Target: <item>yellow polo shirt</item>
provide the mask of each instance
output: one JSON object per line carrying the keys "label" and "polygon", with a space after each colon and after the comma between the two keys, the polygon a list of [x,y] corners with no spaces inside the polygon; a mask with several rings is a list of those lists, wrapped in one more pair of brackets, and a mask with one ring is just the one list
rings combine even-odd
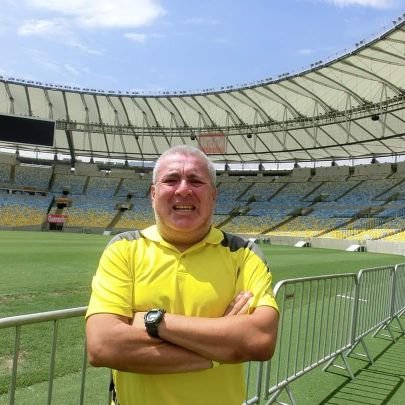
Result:
{"label": "yellow polo shirt", "polygon": [[[236,294],[241,291],[251,291],[254,297],[250,310],[263,305],[277,308],[271,287],[271,276],[266,263],[257,246],[239,237],[225,233],[215,228],[199,243],[182,252],[163,240],[157,230],[156,225],[139,232],[126,232],[113,238],[101,257],[98,269],[92,284],[92,293],[86,317],[96,313],[112,313],[132,318],[134,312],[147,311],[152,308],[164,308],[167,312],[186,316],[221,317]],[[152,375],[114,371],[114,377],[120,405],[208,405],[240,405],[245,399],[245,388],[243,364],[226,364],[216,368],[198,372]]]}

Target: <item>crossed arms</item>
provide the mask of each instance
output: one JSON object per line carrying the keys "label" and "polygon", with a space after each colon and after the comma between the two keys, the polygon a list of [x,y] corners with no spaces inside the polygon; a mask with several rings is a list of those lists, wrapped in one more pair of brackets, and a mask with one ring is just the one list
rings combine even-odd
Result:
{"label": "crossed arms", "polygon": [[221,363],[238,363],[251,360],[266,360],[271,358],[275,348],[277,335],[278,313],[276,309],[266,306],[257,307],[252,313],[248,314],[249,301],[251,297],[251,293],[240,293],[229,305],[222,317],[216,318],[191,317],[167,313],[158,328],[160,339],[152,338],[146,332],[143,319],[144,312],[136,312],[133,319],[117,315],[104,313],[91,315],[88,319],[86,325],[87,348],[90,363],[94,366],[107,367],[123,371],[151,374],[174,373],[202,370],[212,368],[212,359]]}

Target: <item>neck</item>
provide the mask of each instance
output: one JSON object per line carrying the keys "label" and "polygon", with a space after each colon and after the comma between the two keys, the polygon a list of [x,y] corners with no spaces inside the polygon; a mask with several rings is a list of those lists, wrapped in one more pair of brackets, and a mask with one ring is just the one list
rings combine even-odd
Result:
{"label": "neck", "polygon": [[180,251],[182,252],[201,241],[209,232],[211,227],[208,227],[208,229],[205,229],[201,232],[196,233],[194,232],[190,233],[186,233],[174,232],[166,230],[159,229],[159,232],[163,239],[174,246]]}

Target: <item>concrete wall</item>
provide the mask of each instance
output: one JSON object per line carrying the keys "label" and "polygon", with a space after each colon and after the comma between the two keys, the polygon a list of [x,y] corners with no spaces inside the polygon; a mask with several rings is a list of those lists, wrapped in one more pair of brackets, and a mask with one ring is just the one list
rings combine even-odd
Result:
{"label": "concrete wall", "polygon": [[391,169],[391,163],[379,163],[377,164],[373,164],[354,166],[354,170],[353,177],[362,177],[364,176],[368,178],[374,178],[378,179],[381,178],[385,178],[391,174],[392,174]]}
{"label": "concrete wall", "polygon": [[[294,246],[298,241],[305,240],[311,242],[311,247],[332,249],[345,250],[352,245],[356,245],[365,246],[367,252],[401,255],[405,255],[405,242],[388,242],[376,240],[377,241],[366,241],[344,240],[321,238],[313,238],[307,239],[295,237],[277,236],[272,236],[269,238],[272,245],[281,245]],[[248,236],[252,238],[252,235]],[[261,240],[261,237],[257,238]]]}
{"label": "concrete wall", "polygon": [[315,175],[313,178],[313,181],[319,181],[332,180],[336,181],[349,176],[349,166],[331,166],[329,167],[320,167],[316,168]]}
{"label": "concrete wall", "polygon": [[[401,255],[405,256],[405,242],[396,242],[376,241],[367,241],[366,244],[367,251],[371,252],[380,253],[387,253]],[[405,263],[405,258],[404,261]]]}
{"label": "concrete wall", "polygon": [[10,165],[16,164],[16,159],[15,155],[6,154],[0,153],[0,163],[1,163],[12,164]]}

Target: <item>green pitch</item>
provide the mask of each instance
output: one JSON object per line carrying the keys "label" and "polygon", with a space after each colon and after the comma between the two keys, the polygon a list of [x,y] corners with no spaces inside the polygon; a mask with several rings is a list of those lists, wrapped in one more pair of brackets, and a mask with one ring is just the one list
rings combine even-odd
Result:
{"label": "green pitch", "polygon": [[[0,317],[87,305],[89,298],[91,279],[96,269],[99,258],[110,237],[98,235],[40,232],[16,232],[0,231],[0,256],[1,260],[0,271]],[[405,260],[402,256],[353,252],[324,249],[300,248],[260,244],[268,260],[275,282],[283,279],[350,272],[356,272],[360,269],[390,264],[396,264]]]}
{"label": "green pitch", "polygon": [[[39,232],[16,232],[0,231],[0,318],[10,316],[83,306],[87,305],[90,294],[90,284],[100,256],[110,237],[99,235]],[[299,248],[260,244],[268,260],[273,276],[274,284],[283,279],[352,272],[357,273],[360,269],[404,262],[404,256],[351,252],[325,249]],[[49,366],[50,332],[45,335],[43,327],[29,325],[29,333],[22,333],[22,348],[18,374],[19,395],[19,405],[39,403],[44,403],[41,395],[46,395],[47,370]],[[78,399],[69,399],[74,393],[80,378],[80,362],[83,344],[83,319],[76,319],[60,324],[59,336],[63,337],[58,345],[56,376],[62,389],[55,391],[55,404],[76,404]],[[331,402],[324,402],[329,394],[340,388],[344,390],[347,379],[345,374],[324,373],[318,370],[299,380],[292,385],[299,404],[334,403],[348,403],[337,401],[336,397],[330,398]],[[10,350],[14,341],[14,330],[0,330],[0,405],[7,403],[8,378],[10,370]],[[396,350],[403,343],[399,342],[391,347],[387,341],[373,338],[372,348],[377,354],[384,350]],[[85,402],[91,404],[100,403],[98,395],[101,388],[96,388]],[[105,386],[105,372],[94,375],[92,370],[90,376],[95,387],[100,375]],[[394,400],[399,395],[393,381],[394,387],[390,392],[390,403],[400,405]],[[354,361],[359,370],[364,366],[364,361],[358,362]],[[398,375],[404,375],[403,369]],[[38,399],[32,402],[36,394]]]}

